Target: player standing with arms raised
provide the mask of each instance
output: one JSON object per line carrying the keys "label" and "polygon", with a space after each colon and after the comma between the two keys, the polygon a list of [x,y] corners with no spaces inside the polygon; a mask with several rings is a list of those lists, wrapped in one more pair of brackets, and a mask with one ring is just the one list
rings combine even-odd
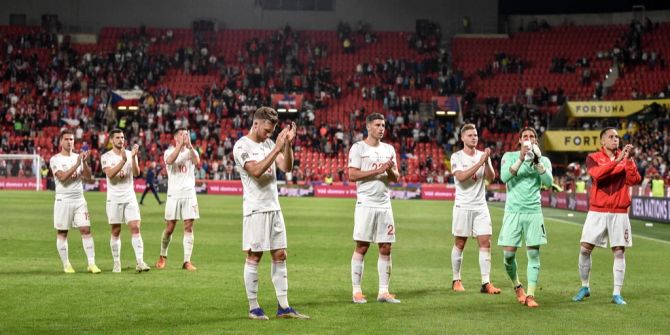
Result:
{"label": "player standing with arms raised", "polygon": [[64,273],[76,273],[69,261],[67,236],[69,228],[77,228],[80,232],[84,249],[88,262],[87,272],[100,273],[101,271],[95,264],[94,240],[91,235],[89,213],[83,191],[82,179],[91,179],[91,169],[88,163],[89,151],[83,151],[78,154],[74,152],[75,141],[73,132],[69,130],[63,130],[59,137],[61,152],[50,159],[50,165],[54,178],[56,186],[54,209],[54,227],[57,231],[57,247],[64,269]]}
{"label": "player standing with arms raised", "polygon": [[[503,223],[497,244],[503,247],[505,269],[513,283],[517,298],[519,302],[529,307],[540,307],[535,298],[535,293],[538,282],[540,270],[540,246],[546,244],[547,240],[542,211],[540,189],[542,185],[551,186],[553,181],[550,159],[541,156],[541,152],[537,144],[537,134],[533,128],[525,127],[519,133],[519,139],[520,151],[506,152],[502,159],[500,178],[506,184],[507,194]],[[525,242],[527,249],[528,265],[527,263],[528,295],[518,279],[516,256],[517,249]]]}
{"label": "player standing with arms raised", "polygon": [[481,293],[499,294],[500,290],[490,283],[491,258],[490,241],[492,233],[492,224],[485,197],[486,193],[484,180],[491,181],[496,177],[490,158],[491,151],[488,147],[483,151],[477,150],[478,134],[474,124],[464,124],[461,129],[461,139],[464,145],[463,149],[452,154],[451,159],[452,172],[455,180],[456,192],[452,218],[452,233],[455,238],[451,256],[453,276],[452,287],[453,291],[465,291],[461,279],[461,268],[464,248],[469,236],[475,237],[479,245],[479,261],[481,276]]}
{"label": "player standing with arms raised", "polygon": [[137,155],[140,146],[134,144],[131,151],[125,149],[125,137],[123,131],[119,129],[115,129],[110,132],[110,136],[113,146],[111,150],[101,156],[101,165],[107,179],[107,195],[106,210],[111,230],[110,246],[114,263],[113,272],[121,272],[121,243],[120,236],[122,223],[126,223],[130,229],[132,236],[131,242],[135,253],[137,263],[136,272],[149,271],[150,267],[143,261],[143,242],[140,231],[140,212],[134,189],[133,177],[138,176],[140,172]]}
{"label": "player standing with arms raised", "polygon": [[381,142],[385,132],[385,120],[383,114],[374,113],[367,116],[366,123],[368,135],[366,139],[353,144],[349,153],[349,180],[357,183],[357,198],[354,216],[354,229],[353,238],[356,244],[351,263],[351,269],[353,292],[353,302],[359,304],[367,302],[361,288],[364,266],[364,257],[368,250],[371,243],[377,243],[379,247],[379,254],[377,266],[379,278],[379,288],[377,300],[381,302],[396,303],[401,302],[388,292],[392,266],[391,255],[391,247],[395,240],[395,227],[388,186],[388,182],[397,182],[400,176],[396,166],[396,152],[391,145]]}
{"label": "player standing with arms raised", "polygon": [[190,262],[194,244],[193,227],[196,219],[199,219],[199,214],[195,186],[195,169],[200,160],[198,152],[192,147],[189,131],[185,128],[178,128],[174,134],[175,146],[171,146],[164,152],[164,160],[167,167],[168,177],[168,192],[165,213],[166,227],[162,235],[160,256],[155,266],[158,270],[165,268],[166,264],[168,249],[177,220],[183,220],[184,224],[183,249],[184,253],[183,269],[190,271],[197,271],[196,267]]}
{"label": "player standing with arms raised", "polygon": [[271,275],[278,302],[277,318],[308,319],[310,318],[290,307],[287,298],[288,286],[286,260],[286,250],[287,245],[285,225],[278,198],[276,167],[287,173],[293,169],[293,143],[296,133],[295,122],[289,125],[281,131],[274,142],[270,138],[274,131],[278,122],[278,114],[273,108],[261,107],[255,112],[252,127],[248,134],[237,141],[234,146],[233,151],[236,167],[240,174],[243,186],[243,249],[247,254],[244,270],[244,280],[250,309],[248,317],[255,320],[269,320],[257,302],[258,280],[258,266],[264,251],[270,251],[272,258]]}
{"label": "player standing with arms raised", "polygon": [[620,138],[615,128],[607,127],[601,131],[600,136],[602,146],[599,151],[588,155],[586,162],[588,172],[592,179],[589,208],[582,233],[579,260],[579,270],[582,286],[578,293],[573,297],[573,301],[581,301],[590,295],[589,283],[591,267],[591,253],[595,246],[606,248],[608,239],[614,256],[613,269],[614,284],[612,302],[620,305],[627,304],[621,295],[624,279],[626,266],[625,259],[625,247],[632,247],[632,234],[628,211],[631,201],[628,188],[641,182],[641,177],[633,160],[634,147],[629,144],[619,151]]}

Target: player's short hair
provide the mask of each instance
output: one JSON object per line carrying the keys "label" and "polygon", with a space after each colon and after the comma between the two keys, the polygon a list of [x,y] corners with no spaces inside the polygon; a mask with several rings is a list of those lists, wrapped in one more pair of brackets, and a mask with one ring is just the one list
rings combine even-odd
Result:
{"label": "player's short hair", "polygon": [[59,141],[61,141],[65,135],[73,135],[74,137],[74,133],[73,131],[69,129],[62,130],[59,136]]}
{"label": "player's short hair", "polygon": [[366,118],[366,124],[368,124],[376,120],[380,120],[385,121],[385,117],[380,113],[371,113],[373,114],[369,114]]}
{"label": "player's short hair", "polygon": [[531,127],[523,127],[519,132],[519,138],[521,138],[523,133],[527,131],[531,131],[535,136],[537,139],[538,135],[535,129]]}
{"label": "player's short hair", "polygon": [[269,121],[273,124],[277,124],[278,122],[278,114],[276,110],[270,107],[269,107],[264,106],[257,109],[254,114],[254,120],[265,120]]}
{"label": "player's short hair", "polygon": [[473,129],[476,130],[476,126],[474,124],[470,123],[467,123],[463,125],[460,130],[460,134],[462,137],[462,135],[465,131]]}
{"label": "player's short hair", "polygon": [[180,127],[176,129],[175,130],[173,134],[175,135],[182,131],[188,131],[188,129],[184,127]]}
{"label": "player's short hair", "polygon": [[614,127],[605,127],[600,133],[600,134],[599,138],[603,139],[602,138],[607,131],[612,130],[616,130],[616,128]]}
{"label": "player's short hair", "polygon": [[116,128],[114,129],[110,132],[110,138],[113,138],[115,134],[119,133],[124,134],[123,131],[123,130]]}

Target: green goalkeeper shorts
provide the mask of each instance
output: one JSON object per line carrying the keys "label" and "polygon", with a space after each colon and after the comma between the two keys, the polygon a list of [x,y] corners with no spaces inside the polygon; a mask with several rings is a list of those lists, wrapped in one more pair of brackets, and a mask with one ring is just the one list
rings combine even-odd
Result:
{"label": "green goalkeeper shorts", "polygon": [[543,213],[505,213],[504,215],[502,228],[501,228],[498,241],[498,246],[506,246],[521,247],[524,238],[526,246],[537,246],[547,244],[546,231],[544,225]]}

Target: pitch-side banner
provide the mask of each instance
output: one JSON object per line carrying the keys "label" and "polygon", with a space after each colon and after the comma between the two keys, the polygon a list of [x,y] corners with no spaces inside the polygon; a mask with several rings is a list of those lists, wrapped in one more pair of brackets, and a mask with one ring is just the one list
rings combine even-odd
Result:
{"label": "pitch-side banner", "polygon": [[[4,178],[0,179],[0,190],[36,190],[36,178],[12,177],[9,178]],[[41,179],[41,189],[44,190],[46,189],[46,179]]]}
{"label": "pitch-side banner", "polygon": [[[551,130],[545,132],[543,136],[544,144],[544,149],[547,151],[573,152],[596,151],[601,147],[599,136],[601,130],[557,130],[553,131]],[[628,132],[625,130],[618,130],[619,137],[624,135]]]}
{"label": "pitch-side banner", "polygon": [[670,99],[655,99],[653,100],[640,100],[618,101],[576,101],[565,103],[568,109],[568,113],[571,117],[588,118],[622,117],[626,117],[636,113],[642,110],[647,106],[655,103],[663,106],[666,108],[670,108]]}
{"label": "pitch-side banner", "polygon": [[670,198],[647,197],[637,196],[633,196],[629,216],[635,219],[647,220],[665,223],[670,223]]}

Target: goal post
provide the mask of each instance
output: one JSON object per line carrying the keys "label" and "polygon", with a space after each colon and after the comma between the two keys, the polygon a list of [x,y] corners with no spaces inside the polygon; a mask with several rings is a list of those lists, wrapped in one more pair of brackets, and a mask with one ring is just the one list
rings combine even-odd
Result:
{"label": "goal post", "polygon": [[38,191],[43,190],[41,170],[43,160],[39,154],[0,154],[0,181],[2,181],[2,189],[33,189],[26,186],[34,183],[34,189]]}

